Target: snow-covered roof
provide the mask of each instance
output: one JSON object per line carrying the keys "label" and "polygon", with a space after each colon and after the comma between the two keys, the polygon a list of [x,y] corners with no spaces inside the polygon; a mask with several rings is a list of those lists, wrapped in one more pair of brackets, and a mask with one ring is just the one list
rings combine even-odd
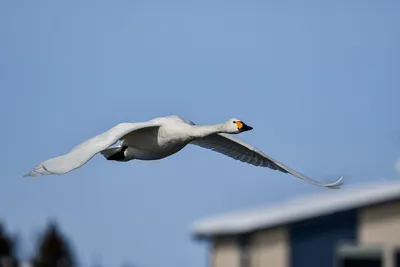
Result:
{"label": "snow-covered roof", "polygon": [[217,215],[197,221],[192,226],[192,233],[197,237],[211,237],[217,235],[236,234],[249,232],[260,229],[264,229],[275,226],[294,222],[319,216],[379,203],[395,199],[400,198],[400,182],[386,182],[384,183],[375,183],[358,186],[345,186],[340,189],[330,190],[320,193],[305,196],[297,197],[285,201],[254,209]]}

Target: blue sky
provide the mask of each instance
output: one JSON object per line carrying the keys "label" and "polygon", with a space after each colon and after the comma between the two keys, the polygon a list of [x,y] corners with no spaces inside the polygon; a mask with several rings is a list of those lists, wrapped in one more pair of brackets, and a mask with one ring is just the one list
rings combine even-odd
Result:
{"label": "blue sky", "polygon": [[398,33],[400,3],[396,1],[315,1],[231,1],[210,0],[198,1],[157,0],[139,1],[0,1],[0,102],[2,175],[0,179],[0,217],[11,232],[20,232],[23,239],[24,255],[28,255],[37,230],[42,228],[50,218],[56,218],[71,240],[83,267],[98,259],[106,266],[119,266],[128,260],[140,267],[168,266],[181,267],[206,267],[207,244],[192,241],[189,228],[193,221],[212,214],[260,205],[297,195],[325,190],[288,175],[238,162],[219,154],[196,147],[189,147],[170,158],[155,162],[108,163],[99,155],[82,168],[63,176],[50,176],[27,179],[21,177],[39,162],[64,153],[80,142],[107,129],[120,122],[149,120],[154,117],[175,114],[200,124],[218,123],[237,116],[255,128],[239,137],[293,168],[319,180],[330,181],[344,174],[347,185],[371,181],[399,179],[393,164],[399,155],[400,129],[398,122],[400,91],[400,39]]}

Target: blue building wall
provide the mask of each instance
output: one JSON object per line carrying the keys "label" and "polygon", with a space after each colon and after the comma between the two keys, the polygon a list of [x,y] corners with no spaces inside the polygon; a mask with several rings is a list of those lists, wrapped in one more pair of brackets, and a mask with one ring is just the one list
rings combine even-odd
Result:
{"label": "blue building wall", "polygon": [[357,238],[357,214],[356,210],[352,210],[322,217],[316,219],[308,220],[293,224],[289,226],[290,238],[290,267],[335,267],[335,248],[338,243],[344,241],[356,242]]}

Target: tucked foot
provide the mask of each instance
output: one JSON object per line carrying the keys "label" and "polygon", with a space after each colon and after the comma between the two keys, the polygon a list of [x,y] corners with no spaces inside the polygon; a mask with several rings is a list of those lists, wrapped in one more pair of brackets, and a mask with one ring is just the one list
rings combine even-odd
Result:
{"label": "tucked foot", "polygon": [[125,152],[128,147],[126,146],[121,146],[117,147],[109,148],[101,152],[101,153],[107,160],[120,161],[120,162],[125,161],[127,160],[125,154]]}

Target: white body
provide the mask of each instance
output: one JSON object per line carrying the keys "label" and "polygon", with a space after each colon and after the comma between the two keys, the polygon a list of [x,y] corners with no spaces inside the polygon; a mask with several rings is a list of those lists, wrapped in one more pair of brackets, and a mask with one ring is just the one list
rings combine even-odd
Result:
{"label": "white body", "polygon": [[[126,161],[135,160],[158,160],[175,154],[189,144],[195,145],[218,152],[237,160],[257,166],[266,167],[286,173],[289,173],[312,184],[332,188],[339,188],[342,184],[342,177],[332,183],[321,183],[311,179],[300,173],[271,158],[258,149],[237,139],[233,138],[230,134],[236,134],[253,129],[238,119],[231,119],[221,124],[199,126],[190,121],[185,120],[177,116],[168,116],[153,119],[147,122],[131,123],[121,123],[103,133],[80,144],[64,155],[44,161],[24,176],[31,176],[55,174],[64,174],[82,166],[94,156],[99,153],[109,160]],[[110,147],[118,141],[121,141],[117,147]]]}
{"label": "white body", "polygon": [[137,159],[142,160],[156,160],[164,158],[176,153],[182,149],[195,138],[192,133],[194,129],[193,126],[179,117],[172,116],[170,117],[154,119],[161,124],[159,127],[153,127],[145,128],[131,132],[124,137],[121,142],[121,146],[125,146],[129,147],[125,151],[125,155],[127,160]]}

